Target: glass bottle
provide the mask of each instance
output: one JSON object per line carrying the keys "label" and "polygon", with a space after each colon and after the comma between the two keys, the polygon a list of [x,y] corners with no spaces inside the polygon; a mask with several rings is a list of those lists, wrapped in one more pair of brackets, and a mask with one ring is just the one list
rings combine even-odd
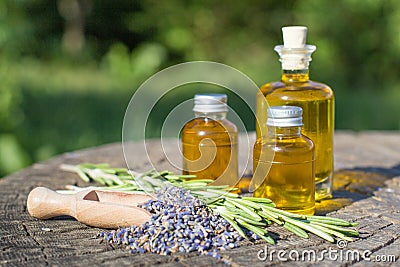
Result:
{"label": "glass bottle", "polygon": [[293,105],[302,107],[303,111],[303,118],[304,126],[301,132],[311,139],[315,145],[316,157],[316,173],[315,177],[316,185],[316,200],[332,197],[333,161],[334,114],[334,95],[332,90],[327,85],[309,80],[309,63],[311,60],[311,55],[317,48],[312,45],[306,45],[306,40],[307,28],[300,26],[282,27],[284,45],[275,46],[275,50],[279,53],[283,71],[281,81],[269,83],[262,86],[257,94],[256,107],[256,114],[258,122],[256,131],[258,138],[262,136],[264,131],[267,131],[265,124],[267,120],[267,106]]}
{"label": "glass bottle", "polygon": [[[315,210],[315,151],[313,142],[307,137],[301,134],[302,118],[302,108],[294,106],[275,106],[267,109],[268,115],[267,126],[268,130],[265,136],[259,138],[254,146],[253,159],[253,169],[254,175],[253,180],[260,181],[253,194],[256,197],[268,198],[274,201],[277,207],[291,212],[309,215],[313,215]],[[268,155],[274,154],[272,158]]]}
{"label": "glass bottle", "polygon": [[185,124],[182,131],[183,169],[183,174],[197,175],[197,179],[211,179],[215,180],[212,184],[224,184],[234,186],[238,180],[238,133],[237,128],[233,123],[226,119],[228,110],[227,103],[227,95],[223,94],[196,94],[194,98],[194,110],[195,118]]}

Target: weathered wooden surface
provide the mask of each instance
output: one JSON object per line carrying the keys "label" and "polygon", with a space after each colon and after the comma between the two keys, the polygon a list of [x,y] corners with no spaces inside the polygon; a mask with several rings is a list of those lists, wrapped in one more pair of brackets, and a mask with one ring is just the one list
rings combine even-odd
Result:
{"label": "weathered wooden surface", "polygon": [[[338,250],[337,245],[328,243],[314,236],[307,240],[296,237],[286,232],[271,228],[274,238],[278,241],[276,246],[267,246],[269,253],[276,251],[272,259],[260,260],[257,256],[258,252],[266,247],[262,242],[226,251],[221,254],[232,259],[232,266],[262,266],[280,264],[291,266],[304,265],[331,266],[343,265],[366,266],[400,266],[400,132],[370,132],[356,133],[343,131],[336,134],[335,143],[335,187],[334,200],[320,202],[318,212],[322,214],[337,208],[330,215],[359,223],[358,229],[361,236],[342,250]],[[126,166],[120,144],[111,144],[95,148],[64,154],[43,163],[36,164],[18,173],[0,179],[0,266],[57,265],[85,266],[106,265],[151,266],[155,265],[172,266],[216,266],[224,264],[213,258],[195,254],[166,256],[154,255],[131,255],[123,249],[114,249],[94,238],[100,229],[88,227],[72,219],[64,218],[42,221],[30,217],[26,210],[26,201],[28,193],[35,187],[44,186],[54,189],[62,189],[65,184],[85,185],[76,175],[58,170],[61,163],[75,164],[86,162],[106,162],[116,167]],[[304,260],[295,261],[287,258],[291,250],[297,250],[300,255],[307,249],[320,253],[324,250],[336,250],[337,260],[326,253],[323,261],[307,261],[306,253]],[[130,167],[141,171],[151,167],[142,151],[133,144],[124,150],[131,154],[128,158]],[[157,165],[167,168],[171,168],[167,160],[163,158],[156,143],[149,145],[149,152]],[[371,251],[370,261],[355,258],[354,250],[363,253],[366,249]],[[289,259],[284,262],[278,258],[277,253],[281,249],[287,253],[281,257]],[[386,257],[387,262],[377,262],[377,256]],[[52,231],[45,231],[41,228],[47,228]]]}

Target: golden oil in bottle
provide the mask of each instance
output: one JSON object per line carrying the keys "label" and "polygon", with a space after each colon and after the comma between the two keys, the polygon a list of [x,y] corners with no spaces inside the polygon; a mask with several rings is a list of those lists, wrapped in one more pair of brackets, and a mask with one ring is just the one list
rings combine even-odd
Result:
{"label": "golden oil in bottle", "polygon": [[185,124],[182,130],[183,168],[183,174],[197,175],[197,179],[213,179],[215,184],[235,186],[238,180],[238,133],[237,128],[233,123],[226,119],[228,110],[227,103],[227,96],[224,94],[197,94],[194,98],[194,108],[195,118]]}
{"label": "golden oil in bottle", "polygon": [[256,197],[268,198],[274,201],[278,208],[292,212],[309,215],[313,215],[315,210],[315,151],[313,142],[308,138],[301,134],[302,118],[302,108],[294,106],[275,106],[268,109],[268,116],[267,125],[268,131],[265,136],[258,138],[254,146],[253,159],[253,181],[259,181],[253,194]]}
{"label": "golden oil in bottle", "polygon": [[260,89],[257,95],[256,106],[256,114],[258,122],[257,127],[257,138],[260,138],[267,130],[265,123],[267,120],[267,106],[293,105],[302,107],[303,111],[303,118],[304,126],[301,132],[311,139],[315,145],[316,157],[316,172],[315,176],[316,186],[316,200],[332,197],[333,161],[334,114],[334,95],[332,90],[327,85],[309,80],[309,72],[308,67],[311,60],[311,55],[317,47],[305,44],[307,29],[306,27],[295,26],[282,28],[283,33],[284,45],[275,46],[275,50],[279,53],[283,71],[281,82],[274,82],[263,85]]}

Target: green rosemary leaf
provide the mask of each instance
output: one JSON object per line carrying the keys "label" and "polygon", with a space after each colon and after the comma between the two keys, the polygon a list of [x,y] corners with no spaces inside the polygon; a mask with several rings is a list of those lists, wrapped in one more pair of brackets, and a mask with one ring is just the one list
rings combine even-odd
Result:
{"label": "green rosemary leaf", "polygon": [[104,178],[100,177],[96,177],[98,178],[94,179],[95,181],[103,185],[107,185]]}
{"label": "green rosemary leaf", "polygon": [[90,182],[90,178],[86,175],[84,171],[83,172],[80,168],[76,168],[76,172],[82,180],[86,182]]}
{"label": "green rosemary leaf", "polygon": [[167,179],[194,179],[198,177],[195,175],[173,175],[170,174],[163,176]]}
{"label": "green rosemary leaf", "polygon": [[339,232],[344,233],[349,236],[358,236],[359,234],[358,232],[351,229],[345,228],[338,226],[330,224],[325,224],[317,222],[311,222],[312,225],[317,225],[322,226],[322,227],[331,229]]}
{"label": "green rosemary leaf", "polygon": [[264,240],[273,245],[276,242],[268,235],[268,231],[264,229],[256,227],[240,219],[237,219],[238,223],[245,227],[246,228],[251,231]]}
{"label": "green rosemary leaf", "polygon": [[126,168],[114,168],[115,172],[119,174],[120,173],[127,173],[128,169]]}
{"label": "green rosemary leaf", "polygon": [[245,234],[239,225],[232,219],[224,213],[220,213],[221,218],[222,217],[232,225],[232,226],[242,237],[246,238],[246,235]]}
{"label": "green rosemary leaf", "polygon": [[116,177],[113,179],[113,183],[119,185],[124,185],[125,183],[118,177]]}
{"label": "green rosemary leaf", "polygon": [[163,177],[167,175],[172,175],[173,173],[166,170],[160,172],[154,171],[154,175],[151,177]]}
{"label": "green rosemary leaf", "polygon": [[138,180],[140,179],[136,179],[135,181],[139,188],[141,188],[141,190],[146,191],[154,192],[154,189],[152,184],[147,181],[143,180],[145,179]]}
{"label": "green rosemary leaf", "polygon": [[185,181],[184,179],[183,183],[185,184],[200,183],[205,183],[207,184],[212,182],[215,180],[209,179],[200,179],[196,180],[189,180]]}
{"label": "green rosemary leaf", "polygon": [[267,210],[266,210],[262,209],[264,210],[258,212],[258,214],[265,218],[274,222],[279,225],[283,225],[285,223],[283,222],[282,221],[278,219],[278,216],[274,214]]}
{"label": "green rosemary leaf", "polygon": [[313,224],[313,228],[314,227],[328,233],[340,238],[347,241],[353,241],[353,239],[340,232],[327,228],[322,226]]}
{"label": "green rosemary leaf", "polygon": [[221,195],[215,193],[204,191],[192,191],[191,194],[204,197],[205,198],[219,198]]}
{"label": "green rosemary leaf", "polygon": [[235,214],[233,215],[235,219],[240,219],[246,222],[256,226],[266,226],[269,224],[264,221],[256,221],[253,219],[239,215],[240,214]]}
{"label": "green rosemary leaf", "polygon": [[183,186],[186,187],[194,187],[205,188],[203,187],[207,186],[208,183],[204,182],[201,182],[193,181],[189,183],[187,183],[183,182]]}
{"label": "green rosemary leaf", "polygon": [[263,221],[261,217],[261,220],[256,220],[256,218],[253,218],[255,217],[251,215],[246,212],[243,212],[243,210],[238,208],[227,208],[227,210],[228,210],[234,214],[238,215],[242,217],[244,217],[250,220],[253,220],[255,222],[259,222]]}
{"label": "green rosemary leaf", "polygon": [[245,206],[241,204],[236,202],[232,199],[227,198],[226,200],[232,204],[239,208],[252,217],[254,220],[261,221],[262,219],[259,215],[250,208]]}
{"label": "green rosemary leaf", "polygon": [[289,222],[285,222],[283,225],[284,228],[295,234],[300,237],[305,238],[309,238],[309,236],[304,230],[297,226]]}
{"label": "green rosemary leaf", "polygon": [[256,209],[261,209],[262,207],[262,206],[254,202],[247,200],[239,198],[238,197],[235,201],[243,205]]}
{"label": "green rosemary leaf", "polygon": [[221,194],[226,194],[226,191],[228,191],[228,192],[232,190],[235,190],[235,188],[230,187],[227,185],[212,185],[208,184],[207,187],[207,189],[212,189],[216,190],[221,191]]}
{"label": "green rosemary leaf", "polygon": [[102,169],[103,171],[104,172],[110,174],[116,174],[117,173],[116,170],[107,168]]}
{"label": "green rosemary leaf", "polygon": [[174,175],[167,175],[163,176],[165,179],[170,180],[178,180],[182,179],[178,176]]}
{"label": "green rosemary leaf", "polygon": [[284,219],[285,221],[293,224],[304,230],[306,230],[330,242],[334,242],[334,241],[333,237],[329,234],[323,231],[313,227],[308,223],[303,222],[289,217],[285,217]]}
{"label": "green rosemary leaf", "polygon": [[272,200],[266,198],[250,197],[242,197],[242,199],[247,200],[254,202],[265,203],[272,203]]}
{"label": "green rosemary leaf", "polygon": [[228,192],[219,190],[212,189],[207,187],[208,188],[203,188],[207,191],[210,192],[214,192],[224,196],[225,197],[233,198],[237,198],[240,196],[237,194]]}
{"label": "green rosemary leaf", "polygon": [[106,185],[111,186],[115,185],[114,182],[114,180],[110,179],[104,179]]}
{"label": "green rosemary leaf", "polygon": [[320,222],[325,224],[329,224],[341,226],[351,226],[353,225],[349,222],[342,219],[330,217],[320,216],[307,216],[307,220],[312,221]]}
{"label": "green rosemary leaf", "polygon": [[269,244],[274,245],[275,243],[274,239],[273,239],[268,235],[261,235],[260,238],[261,238],[269,243]]}
{"label": "green rosemary leaf", "polygon": [[275,208],[270,207],[266,206],[265,209],[267,209],[271,211],[272,212],[287,216],[287,217],[294,218],[302,219],[306,219],[306,216],[298,214],[287,212],[286,211]]}
{"label": "green rosemary leaf", "polygon": [[272,202],[270,203],[264,203],[258,202],[260,206],[261,205],[263,207],[268,207],[275,208],[276,206],[276,204]]}
{"label": "green rosemary leaf", "polygon": [[235,208],[237,207],[233,204],[227,201],[225,200],[227,199],[223,199],[226,201],[222,204],[224,204],[224,206],[228,208],[228,207],[231,208],[237,209]]}
{"label": "green rosemary leaf", "polygon": [[122,175],[123,174],[120,175],[119,173],[118,177],[119,179],[124,180],[131,180],[134,178],[130,175],[124,175],[126,174]]}
{"label": "green rosemary leaf", "polygon": [[221,198],[207,198],[203,200],[207,206],[211,207],[211,206],[215,207],[217,206],[221,206],[223,201],[225,201]]}

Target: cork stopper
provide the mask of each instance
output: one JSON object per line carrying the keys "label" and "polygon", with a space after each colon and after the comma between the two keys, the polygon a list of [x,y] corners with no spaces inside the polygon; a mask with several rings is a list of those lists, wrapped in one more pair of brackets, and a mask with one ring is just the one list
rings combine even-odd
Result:
{"label": "cork stopper", "polygon": [[280,60],[282,63],[282,70],[303,70],[308,69],[309,63],[311,60],[311,54],[315,51],[316,47],[313,45],[306,45],[307,31],[307,27],[303,26],[290,26],[282,28],[283,38],[283,45],[275,46],[274,50],[278,52],[280,56]]}
{"label": "cork stopper", "polygon": [[283,38],[284,47],[287,48],[304,48],[306,44],[307,32],[307,27],[303,26],[290,26],[288,27],[284,27],[282,28]]}

